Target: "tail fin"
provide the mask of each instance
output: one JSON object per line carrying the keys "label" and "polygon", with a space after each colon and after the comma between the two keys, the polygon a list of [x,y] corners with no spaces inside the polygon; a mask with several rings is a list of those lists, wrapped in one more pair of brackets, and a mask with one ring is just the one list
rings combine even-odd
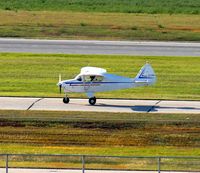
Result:
{"label": "tail fin", "polygon": [[156,76],[154,71],[151,65],[147,63],[141,68],[141,69],[137,75],[134,80],[136,84],[137,83],[144,83],[146,85],[151,85],[155,83],[156,81]]}

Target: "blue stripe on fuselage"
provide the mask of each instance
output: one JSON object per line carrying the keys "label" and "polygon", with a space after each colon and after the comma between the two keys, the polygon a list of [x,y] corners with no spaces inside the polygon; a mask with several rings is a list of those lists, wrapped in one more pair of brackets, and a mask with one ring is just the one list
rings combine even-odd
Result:
{"label": "blue stripe on fuselage", "polygon": [[72,85],[76,85],[76,86],[80,85],[84,85],[85,83],[85,85],[92,84],[111,84],[124,83],[134,83],[132,82],[64,82],[65,84],[69,84],[71,86]]}

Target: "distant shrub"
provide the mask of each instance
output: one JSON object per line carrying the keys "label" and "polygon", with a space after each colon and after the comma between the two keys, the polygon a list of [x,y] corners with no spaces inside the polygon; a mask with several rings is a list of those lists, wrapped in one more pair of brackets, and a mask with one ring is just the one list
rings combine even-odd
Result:
{"label": "distant shrub", "polygon": [[159,13],[158,10],[151,10],[147,13],[151,14],[155,14]]}
{"label": "distant shrub", "polygon": [[132,10],[124,10],[125,13],[134,13],[134,11]]}
{"label": "distant shrub", "polygon": [[139,29],[135,26],[131,27],[131,30],[135,30]]}
{"label": "distant shrub", "polygon": [[164,28],[164,26],[160,24],[158,24],[158,26],[160,29]]}
{"label": "distant shrub", "polygon": [[84,26],[82,27],[87,26],[87,24],[82,22],[81,21],[80,26]]}
{"label": "distant shrub", "polygon": [[5,7],[4,10],[9,10],[7,11],[13,10],[9,7]]}

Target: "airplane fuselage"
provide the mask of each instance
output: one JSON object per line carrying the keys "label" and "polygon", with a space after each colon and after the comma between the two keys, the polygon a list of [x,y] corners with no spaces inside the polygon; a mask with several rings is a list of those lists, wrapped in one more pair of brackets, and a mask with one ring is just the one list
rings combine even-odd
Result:
{"label": "airplane fuselage", "polygon": [[121,89],[130,88],[134,87],[134,81],[133,79],[115,75],[106,73],[104,76],[104,80],[100,81],[88,82],[83,81],[79,81],[75,79],[63,81],[62,87],[64,88],[64,92],[84,92],[99,92],[115,90]]}

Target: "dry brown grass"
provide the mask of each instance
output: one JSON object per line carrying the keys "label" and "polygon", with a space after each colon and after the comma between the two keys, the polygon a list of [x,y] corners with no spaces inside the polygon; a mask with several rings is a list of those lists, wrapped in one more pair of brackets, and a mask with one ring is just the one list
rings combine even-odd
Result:
{"label": "dry brown grass", "polygon": [[[40,145],[61,146],[65,145],[72,146],[111,146],[109,147],[119,146],[161,146],[200,147],[199,138],[200,127],[199,124],[199,117],[196,115],[175,115],[173,119],[170,114],[165,116],[161,114],[154,117],[156,115],[139,114],[145,118],[137,121],[137,114],[128,114],[117,113],[113,114],[103,113],[90,113],[90,117],[88,113],[68,112],[63,112],[21,111],[0,111],[0,143],[19,143],[27,145]],[[185,116],[192,119],[189,121],[185,120]],[[161,117],[166,120],[157,120],[156,118]],[[109,116],[110,120],[106,120]],[[118,117],[118,121],[114,119]],[[128,119],[124,117],[129,117]]]}
{"label": "dry brown grass", "polygon": [[[164,14],[136,14],[114,13],[108,13],[74,12],[61,12],[39,11],[41,12],[33,11],[20,11],[16,12],[12,11],[0,11],[0,27],[6,30],[6,26],[8,31],[6,37],[11,31],[18,33],[17,30],[24,29],[24,30],[28,27],[32,27],[32,31],[36,32],[37,28],[39,28],[37,32],[40,33],[46,29],[47,31],[42,34],[43,35],[38,34],[39,37],[53,37],[53,36],[61,38],[70,37],[69,31],[65,35],[66,29],[72,28],[71,29],[76,33],[72,33],[71,36],[76,37],[89,37],[94,38],[95,34],[92,35],[88,33],[89,31],[96,32],[98,38],[98,32],[103,33],[100,37],[111,37],[115,39],[136,39],[138,38],[145,39],[144,36],[145,35],[147,39],[176,39],[177,33],[186,32],[180,36],[183,37],[192,37],[194,40],[197,35],[187,36],[187,34],[198,34],[200,28],[199,15],[192,15],[178,14],[174,15]],[[143,34],[142,36],[141,32],[149,33],[150,31],[156,35],[151,38],[148,34]],[[83,34],[77,34],[78,31],[74,31],[74,26],[78,30],[83,29]],[[166,37],[167,32],[173,33],[175,38],[171,36]],[[118,35],[118,37],[112,33],[117,31],[121,31]],[[166,32],[165,36],[159,35],[160,31]],[[129,32],[128,36],[122,31],[127,31]],[[27,36],[31,36],[27,32]],[[37,37],[37,33],[36,35],[31,37]],[[131,28],[138,28],[135,30]],[[52,30],[52,32],[46,32]],[[89,30],[87,32],[84,30]],[[158,26],[162,26],[161,28]],[[157,35],[155,33],[159,34]]]}
{"label": "dry brown grass", "polygon": [[199,15],[179,15],[157,14],[151,14],[153,15],[145,14],[135,14],[113,13],[95,13],[73,12],[53,12],[45,11],[35,12],[21,11],[17,12],[11,11],[0,11],[0,17],[1,25],[10,25],[19,24],[23,25],[27,24],[27,25],[31,24],[38,25],[45,25],[49,26],[54,25],[60,26],[65,25],[80,25],[80,23],[84,23],[88,25],[102,26],[123,27],[129,27],[136,26],[144,28],[157,28],[159,23],[167,28],[168,28],[181,30],[185,28],[195,29],[200,29]]}

